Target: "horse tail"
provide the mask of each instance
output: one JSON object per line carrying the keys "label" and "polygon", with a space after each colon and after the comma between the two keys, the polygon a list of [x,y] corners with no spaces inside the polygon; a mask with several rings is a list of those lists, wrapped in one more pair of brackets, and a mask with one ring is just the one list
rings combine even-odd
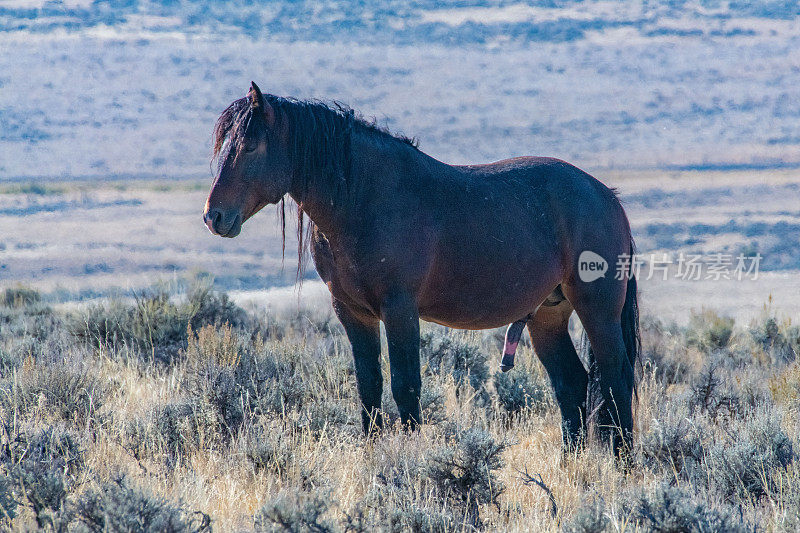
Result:
{"label": "horse tail", "polygon": [[636,395],[637,393],[636,378],[636,366],[640,359],[641,349],[641,341],[639,323],[639,316],[637,286],[637,281],[634,273],[630,271],[627,283],[625,302],[621,314],[621,324],[623,339],[625,345],[627,358],[629,365],[629,377],[632,381],[631,385]]}

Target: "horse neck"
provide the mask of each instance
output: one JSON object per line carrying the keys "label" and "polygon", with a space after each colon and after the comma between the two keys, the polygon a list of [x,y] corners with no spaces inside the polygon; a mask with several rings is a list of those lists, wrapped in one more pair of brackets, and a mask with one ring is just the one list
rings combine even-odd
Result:
{"label": "horse neck", "polygon": [[290,192],[291,196],[316,226],[329,238],[355,231],[371,228],[371,218],[383,209],[386,202],[393,202],[392,190],[401,178],[406,185],[415,180],[423,184],[430,181],[430,168],[432,164],[446,166],[405,144],[398,141],[383,138],[369,132],[363,133],[353,133],[351,141],[352,157],[350,173],[346,181],[318,176],[307,176],[307,185],[295,184]]}

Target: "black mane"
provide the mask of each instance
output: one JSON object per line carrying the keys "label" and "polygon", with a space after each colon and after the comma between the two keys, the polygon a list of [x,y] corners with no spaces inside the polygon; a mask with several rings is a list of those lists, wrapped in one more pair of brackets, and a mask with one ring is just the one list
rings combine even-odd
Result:
{"label": "black mane", "polygon": [[[291,159],[295,166],[295,180],[301,184],[305,194],[311,179],[322,179],[336,185],[329,190],[340,192],[342,187],[348,189],[353,186],[351,174],[351,140],[354,133],[372,135],[389,142],[398,142],[417,149],[419,144],[416,139],[393,133],[377,124],[376,119],[368,120],[348,106],[337,102],[327,103],[315,100],[301,100],[265,94],[263,99],[275,110],[276,122],[275,131],[287,131]],[[243,152],[247,143],[246,134],[253,115],[252,101],[246,97],[235,101],[223,111],[216,123],[213,134],[213,160],[223,163],[231,152],[236,159]],[[315,226],[310,220],[306,224],[302,209],[302,194],[297,210],[298,216],[297,234],[298,238],[298,279],[302,278],[308,239]],[[279,208],[283,237],[283,247],[285,252],[285,204],[282,198]]]}
{"label": "black mane", "polygon": [[[295,161],[302,162],[315,147],[318,155],[313,159],[327,159],[321,156],[331,156],[327,149],[335,149],[335,153],[342,154],[342,143],[349,142],[349,134],[353,132],[367,132],[417,148],[419,143],[417,139],[392,132],[378,124],[375,118],[369,120],[345,104],[334,101],[329,104],[318,100],[302,100],[266,94],[263,99],[275,110],[279,125],[288,124]],[[252,116],[252,107],[250,98],[244,97],[233,102],[222,112],[215,125],[214,134],[213,158],[218,159],[226,140],[238,155],[244,148],[246,131]],[[315,168],[307,168],[304,170],[318,170]]]}

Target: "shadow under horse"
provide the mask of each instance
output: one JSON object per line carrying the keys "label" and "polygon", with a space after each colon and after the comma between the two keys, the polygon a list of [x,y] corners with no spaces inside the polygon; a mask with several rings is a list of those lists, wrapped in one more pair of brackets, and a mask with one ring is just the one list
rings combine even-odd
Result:
{"label": "shadow under horse", "polygon": [[[364,120],[347,107],[264,95],[253,82],[247,96],[233,102],[220,116],[214,129],[214,154],[219,166],[205,207],[204,221],[213,234],[235,238],[244,222],[267,204],[282,204],[287,193],[298,205],[298,259],[309,246],[318,272],[331,291],[334,309],[352,345],[364,431],[382,426],[379,322],[383,320],[388,343],[392,392],[403,423],[413,428],[420,422],[420,319],[460,329],[486,329],[511,324],[504,352],[507,369],[523,328],[526,324],[536,353],[548,373],[561,412],[563,443],[569,450],[583,441],[589,411],[595,414],[602,433],[620,454],[631,443],[634,364],[640,350],[636,282],[630,267],[634,246],[627,217],[614,191],[580,169],[556,158],[522,157],[481,165],[456,166],[442,163],[419,150],[413,140],[394,135]],[[568,321],[574,309],[588,338],[590,369],[585,368],[568,333]],[[586,402],[593,388],[600,399],[596,409]]]}

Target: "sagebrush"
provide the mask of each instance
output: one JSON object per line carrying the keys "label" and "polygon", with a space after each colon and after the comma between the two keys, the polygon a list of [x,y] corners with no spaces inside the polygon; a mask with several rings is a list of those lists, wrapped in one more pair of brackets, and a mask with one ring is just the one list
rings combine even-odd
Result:
{"label": "sagebrush", "polygon": [[[181,294],[163,290],[62,312],[33,290],[13,286],[0,301],[0,521],[4,528],[61,531],[200,531],[204,530],[315,531],[620,531],[795,530],[800,496],[799,426],[800,368],[796,359],[798,332],[790,320],[771,312],[743,327],[707,309],[692,316],[686,328],[661,323],[653,316],[642,321],[644,354],[636,415],[636,442],[627,464],[617,464],[603,444],[590,441],[583,453],[561,453],[560,416],[551,398],[549,383],[528,343],[521,343],[519,364],[511,373],[499,374],[496,362],[503,338],[495,332],[461,332],[423,325],[423,427],[410,435],[401,429],[388,390],[384,399],[387,429],[367,440],[362,434],[352,362],[344,333],[324,310],[279,316],[240,308],[227,296],[200,282]],[[386,389],[391,381],[384,361]]]}

